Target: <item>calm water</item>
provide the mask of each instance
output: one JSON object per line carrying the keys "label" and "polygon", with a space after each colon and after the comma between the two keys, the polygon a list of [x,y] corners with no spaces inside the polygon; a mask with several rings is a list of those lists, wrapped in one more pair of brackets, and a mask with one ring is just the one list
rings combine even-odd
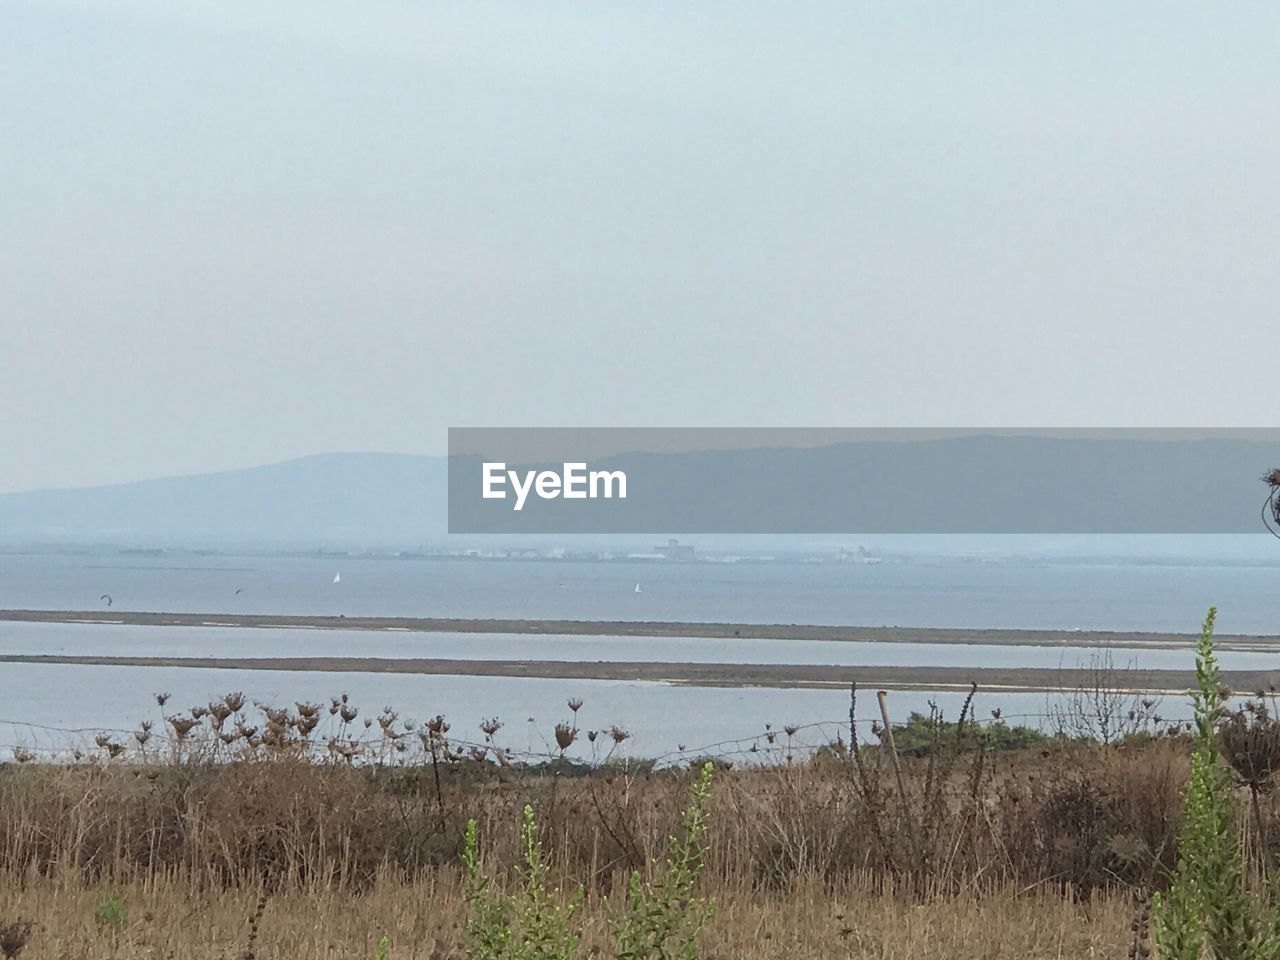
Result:
{"label": "calm water", "polygon": [[[1221,632],[1280,634],[1280,569],[1270,567],[1020,564],[749,565],[618,563],[485,562],[411,559],[182,558],[4,556],[0,558],[0,607],[108,610],[100,594],[112,594],[115,610],[507,618],[663,620],[1193,632],[1210,603],[1219,605]],[[371,716],[389,703],[405,718],[446,714],[458,735],[478,737],[477,723],[496,714],[506,723],[501,740],[513,748],[541,750],[570,697],[583,697],[582,727],[620,725],[633,732],[632,754],[656,755],[744,738],[744,749],[766,724],[823,724],[802,735],[817,743],[847,724],[848,697],[839,691],[687,688],[648,683],[300,672],[0,664],[0,750],[16,743],[53,750],[100,730],[126,730],[142,718],[158,719],[153,693],[172,692],[170,712],[237,689],[265,702],[319,701],[344,690]],[[1096,653],[1091,649],[797,641],[422,634],[0,623],[0,653],[253,656],[327,655],[470,658],[988,666],[1077,666]],[[1048,703],[1043,694],[980,694],[979,717],[995,708],[1036,723]],[[1187,667],[1190,651],[1114,649],[1116,665]],[[895,719],[936,700],[954,718],[964,694],[892,693]],[[1280,654],[1225,652],[1224,667],[1268,668]],[[1174,719],[1187,711],[1170,701],[1161,712]]]}
{"label": "calm water", "polygon": [[1218,605],[1222,632],[1280,633],[1280,567],[1027,563],[926,563],[865,565],[492,562],[377,558],[310,559],[262,557],[170,558],[0,555],[0,607],[107,609],[99,595],[111,594],[116,609],[337,615],[710,621],[994,628],[1147,630],[1194,632],[1209,605]]}

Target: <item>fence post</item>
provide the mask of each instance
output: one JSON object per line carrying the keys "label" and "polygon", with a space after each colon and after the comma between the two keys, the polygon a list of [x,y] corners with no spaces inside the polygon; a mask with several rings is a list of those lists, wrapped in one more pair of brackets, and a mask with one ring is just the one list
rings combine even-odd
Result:
{"label": "fence post", "polygon": [[885,730],[885,742],[888,748],[896,780],[901,810],[905,823],[911,848],[914,867],[918,875],[922,867],[922,857],[913,819],[910,809],[900,762],[893,736],[892,727],[887,706],[887,691],[879,690],[877,695]]}
{"label": "fence post", "polygon": [[849,731],[850,733],[850,760],[854,759],[853,751],[858,748],[858,742],[855,713],[857,688],[855,680],[850,685]]}

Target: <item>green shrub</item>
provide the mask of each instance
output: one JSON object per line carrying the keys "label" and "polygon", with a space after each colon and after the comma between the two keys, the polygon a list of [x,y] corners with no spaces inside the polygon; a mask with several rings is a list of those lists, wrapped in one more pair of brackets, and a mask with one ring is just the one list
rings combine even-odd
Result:
{"label": "green shrub", "polygon": [[1168,892],[1154,897],[1152,915],[1159,960],[1201,960],[1206,954],[1216,960],[1258,960],[1280,957],[1280,913],[1255,892],[1247,889],[1241,865],[1241,839],[1232,822],[1232,785],[1230,771],[1220,752],[1215,729],[1222,713],[1223,692],[1213,647],[1213,630],[1217,609],[1211,608],[1204,622],[1196,656],[1197,689],[1193,692],[1195,723],[1192,771],[1184,802],[1184,822],[1179,836],[1178,859]]}
{"label": "green shrub", "polygon": [[631,873],[625,907],[613,916],[610,924],[616,942],[615,960],[697,960],[699,936],[714,910],[714,902],[696,898],[694,892],[706,852],[705,836],[709,821],[708,807],[714,764],[708,762],[703,764],[691,790],[691,803],[684,817],[684,837],[670,837],[667,859],[653,881],[647,881],[637,872]]}
{"label": "green shrub", "polygon": [[[469,820],[465,833],[462,859],[466,874],[466,899],[471,912],[466,929],[468,956],[475,960],[571,960],[581,954],[574,920],[583,895],[581,885],[568,901],[547,887],[547,867],[539,841],[532,807],[526,806],[521,834],[523,862],[519,870],[520,885],[514,895],[500,892],[482,866],[477,823]],[[715,904],[693,895],[706,853],[706,835],[713,764],[706,763],[691,789],[692,800],[684,818],[683,837],[670,837],[667,859],[655,877],[647,881],[638,871],[630,874],[625,903],[611,916],[610,928],[615,940],[614,960],[698,960],[698,940]]]}
{"label": "green shrub", "polygon": [[581,886],[566,903],[557,903],[559,891],[547,890],[548,867],[544,859],[532,808],[526,804],[521,834],[523,862],[519,870],[520,886],[516,894],[506,894],[496,891],[491,880],[482,870],[479,851],[478,829],[474,819],[468,822],[464,838],[463,862],[467,873],[466,899],[473,912],[467,926],[468,954],[475,960],[571,960],[579,954],[579,938],[573,931],[573,921],[583,894]]}
{"label": "green shrub", "polygon": [[[938,750],[951,750],[955,748],[957,723],[946,721],[913,711],[904,724],[895,724],[893,728],[894,744],[902,756],[924,757]],[[1050,737],[1036,729],[1024,726],[1009,726],[1002,722],[982,726],[971,722],[965,722],[964,735],[966,739],[989,750],[1011,750],[1044,746],[1052,742]],[[876,745],[868,745],[864,749],[876,750]]]}
{"label": "green shrub", "polygon": [[122,898],[117,894],[112,894],[99,905],[95,912],[94,919],[99,931],[115,936],[123,929],[127,919],[127,913]]}

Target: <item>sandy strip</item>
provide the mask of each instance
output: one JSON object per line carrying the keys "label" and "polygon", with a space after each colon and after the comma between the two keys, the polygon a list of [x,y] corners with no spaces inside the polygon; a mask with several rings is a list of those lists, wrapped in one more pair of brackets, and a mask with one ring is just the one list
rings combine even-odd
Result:
{"label": "sandy strip", "polygon": [[[473,633],[673,638],[759,639],[910,643],[983,644],[1056,647],[1106,644],[1117,647],[1165,647],[1187,649],[1189,657],[1196,637],[1191,634],[1147,632],[927,628],[655,621],[612,621],[363,617],[145,612],[111,611],[109,621],[99,611],[20,610],[0,610],[0,621],[59,623],[107,623],[146,626],[349,630],[439,633]],[[1219,635],[1215,641],[1219,650],[1280,651],[1280,635]]]}
{"label": "sandy strip", "polygon": [[[698,686],[763,687],[824,689],[845,688],[855,681],[862,688],[930,690],[964,689],[975,681],[981,689],[1015,692],[1046,692],[1087,688],[1096,679],[1092,671],[1036,668],[954,668],[927,666],[898,667],[779,664],[637,662],[572,662],[524,660],[411,659],[346,657],[260,658],[0,655],[0,663],[196,668],[474,676],[639,681]],[[1112,682],[1134,692],[1185,693],[1196,681],[1192,670],[1127,670],[1117,672]],[[1279,671],[1225,671],[1222,678],[1229,688],[1245,694],[1280,686]]]}

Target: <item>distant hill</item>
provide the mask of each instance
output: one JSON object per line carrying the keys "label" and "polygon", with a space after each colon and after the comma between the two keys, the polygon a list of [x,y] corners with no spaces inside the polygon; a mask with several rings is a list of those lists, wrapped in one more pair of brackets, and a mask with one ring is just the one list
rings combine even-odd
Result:
{"label": "distant hill", "polygon": [[[1145,440],[969,436],[916,441],[839,443],[815,448],[759,448],[666,454],[626,453],[592,463],[625,468],[631,487],[627,500],[541,501],[516,514],[507,501],[481,500],[478,465],[459,459],[454,477],[455,529],[499,535],[576,535],[841,533],[888,534],[1261,533],[1262,472],[1280,462],[1280,443],[1225,439],[1154,442]],[[88,488],[43,490],[0,495],[0,545],[73,543],[136,546],[404,549],[441,544],[448,535],[449,471],[447,457],[335,452],[248,469]]]}
{"label": "distant hill", "polygon": [[0,495],[0,542],[99,542],[146,545],[218,546],[223,545],[414,544],[440,539],[446,533],[446,458],[375,453],[333,453],[306,457],[266,466],[200,475],[174,477],[90,488],[40,490]]}

